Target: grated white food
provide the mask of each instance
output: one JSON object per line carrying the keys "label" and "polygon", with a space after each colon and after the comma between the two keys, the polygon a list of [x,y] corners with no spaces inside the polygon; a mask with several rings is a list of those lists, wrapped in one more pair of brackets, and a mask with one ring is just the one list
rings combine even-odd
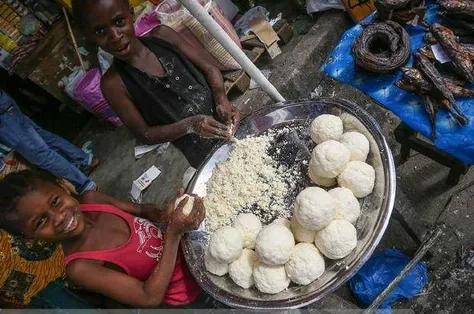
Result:
{"label": "grated white food", "polygon": [[264,222],[276,217],[285,217],[290,214],[285,200],[289,189],[285,181],[286,177],[276,161],[267,153],[274,135],[270,134],[256,137],[250,137],[240,140],[236,140],[228,160],[217,165],[208,183],[206,196],[204,202],[206,209],[206,228],[208,232],[213,232],[220,227],[230,224],[232,219],[240,212],[249,211],[249,207],[257,207],[259,211],[251,211]]}

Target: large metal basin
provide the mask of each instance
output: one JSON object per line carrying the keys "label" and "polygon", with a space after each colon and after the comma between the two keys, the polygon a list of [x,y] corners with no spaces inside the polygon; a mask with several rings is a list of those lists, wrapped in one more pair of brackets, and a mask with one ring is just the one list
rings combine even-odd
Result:
{"label": "large metal basin", "polygon": [[[331,113],[342,117],[345,125],[345,130],[350,129],[357,130],[367,136],[372,147],[367,161],[376,169],[376,184],[372,194],[361,200],[362,213],[356,224],[358,235],[358,243],[356,249],[346,258],[336,261],[327,261],[327,268],[324,274],[314,282],[306,286],[292,285],[282,292],[272,295],[260,293],[255,288],[243,289],[234,284],[228,276],[220,277],[208,273],[205,269],[203,261],[203,249],[207,244],[208,237],[203,227],[185,236],[182,243],[184,254],[190,270],[201,287],[216,299],[232,307],[259,310],[284,309],[299,308],[319,300],[348,280],[368,259],[379,242],[388,224],[395,198],[396,176],[392,154],[376,121],[364,110],[352,102],[335,99],[317,99],[319,100],[281,103],[256,113],[244,121],[235,136],[241,138],[248,135],[258,135],[269,129],[291,123],[295,123],[309,126],[312,120],[320,114]],[[207,183],[216,164],[228,157],[230,144],[224,144],[213,152],[206,163],[200,168],[190,185],[187,192],[205,196]]]}

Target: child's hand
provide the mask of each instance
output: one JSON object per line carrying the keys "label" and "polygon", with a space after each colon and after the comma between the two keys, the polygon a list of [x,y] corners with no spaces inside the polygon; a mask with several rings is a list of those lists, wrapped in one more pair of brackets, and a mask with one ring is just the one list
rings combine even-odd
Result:
{"label": "child's hand", "polygon": [[[168,232],[170,232],[181,235],[184,233],[198,228],[200,224],[203,220],[205,216],[205,210],[203,202],[201,198],[195,197],[192,211],[187,215],[183,214],[183,209],[185,205],[189,200],[189,198],[182,199],[175,210],[171,213],[168,225]],[[174,206],[174,201],[172,201],[169,206]]]}

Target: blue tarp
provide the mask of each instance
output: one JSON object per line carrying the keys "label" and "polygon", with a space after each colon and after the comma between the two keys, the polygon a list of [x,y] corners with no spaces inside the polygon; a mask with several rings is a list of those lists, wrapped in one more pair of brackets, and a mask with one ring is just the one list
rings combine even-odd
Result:
{"label": "blue tarp", "polygon": [[[342,82],[350,85],[360,90],[397,115],[400,119],[414,130],[429,138],[431,134],[431,125],[423,104],[423,100],[419,96],[401,89],[393,84],[403,76],[400,70],[389,74],[379,74],[369,73],[361,69],[357,69],[351,52],[353,42],[361,33],[363,29],[360,24],[345,32],[341,40],[322,69],[328,75]],[[444,151],[468,164],[474,164],[474,98],[457,98],[456,102],[464,113],[470,120],[468,124],[461,128],[444,109],[439,109],[437,117],[436,139],[434,143],[440,150]],[[411,38],[412,53],[425,45],[423,37],[426,31],[421,27],[405,26]],[[437,5],[429,4],[425,19],[430,24],[437,20],[436,12],[439,10]],[[366,24],[372,21],[375,16],[371,15],[361,23]],[[407,65],[411,66],[413,62],[413,53]]]}

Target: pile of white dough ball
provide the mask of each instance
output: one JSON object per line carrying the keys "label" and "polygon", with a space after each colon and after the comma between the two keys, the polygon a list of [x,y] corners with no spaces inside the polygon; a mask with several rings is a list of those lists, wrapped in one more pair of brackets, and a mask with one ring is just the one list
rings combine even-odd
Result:
{"label": "pile of white dough ball", "polygon": [[363,134],[353,131],[343,133],[343,122],[339,117],[328,114],[323,114],[314,119],[311,124],[310,133],[312,139],[317,145],[313,150],[311,159],[309,163],[308,175],[312,182],[323,187],[333,187],[337,182],[339,186],[349,189],[358,198],[362,198],[370,194],[374,188],[375,178],[375,171],[372,166],[366,163],[366,160],[370,150],[370,145],[368,140]]}
{"label": "pile of white dough ball", "polygon": [[282,291],[288,287],[291,282],[301,285],[306,285],[314,281],[324,273],[325,267],[324,258],[314,244],[315,238],[315,232],[306,230],[298,224],[295,219],[289,220],[282,218],[278,218],[268,225],[263,226],[256,215],[248,213],[238,215],[231,226],[223,227],[212,234],[204,257],[205,267],[210,273],[220,276],[227,274],[239,286],[246,289],[255,286],[261,293],[274,294]]}
{"label": "pile of white dough ball", "polygon": [[[273,294],[283,291],[292,283],[306,286],[324,274],[325,268],[325,258],[333,260],[340,259],[349,255],[357,247],[357,232],[354,225],[361,213],[359,199],[371,194],[375,183],[375,170],[366,161],[370,148],[369,140],[362,133],[351,131],[345,132],[342,120],[335,115],[324,114],[319,116],[312,122],[310,132],[312,140],[317,144],[313,151],[308,167],[308,175],[312,182],[319,186],[307,187],[297,195],[291,221],[280,217],[268,225],[263,226],[258,217],[252,213],[239,214],[234,220],[232,226],[223,227],[212,234],[204,257],[205,267],[209,272],[218,276],[222,276],[228,273],[231,279],[239,286],[246,289],[254,286],[262,293]],[[322,188],[333,188],[328,190]]]}

